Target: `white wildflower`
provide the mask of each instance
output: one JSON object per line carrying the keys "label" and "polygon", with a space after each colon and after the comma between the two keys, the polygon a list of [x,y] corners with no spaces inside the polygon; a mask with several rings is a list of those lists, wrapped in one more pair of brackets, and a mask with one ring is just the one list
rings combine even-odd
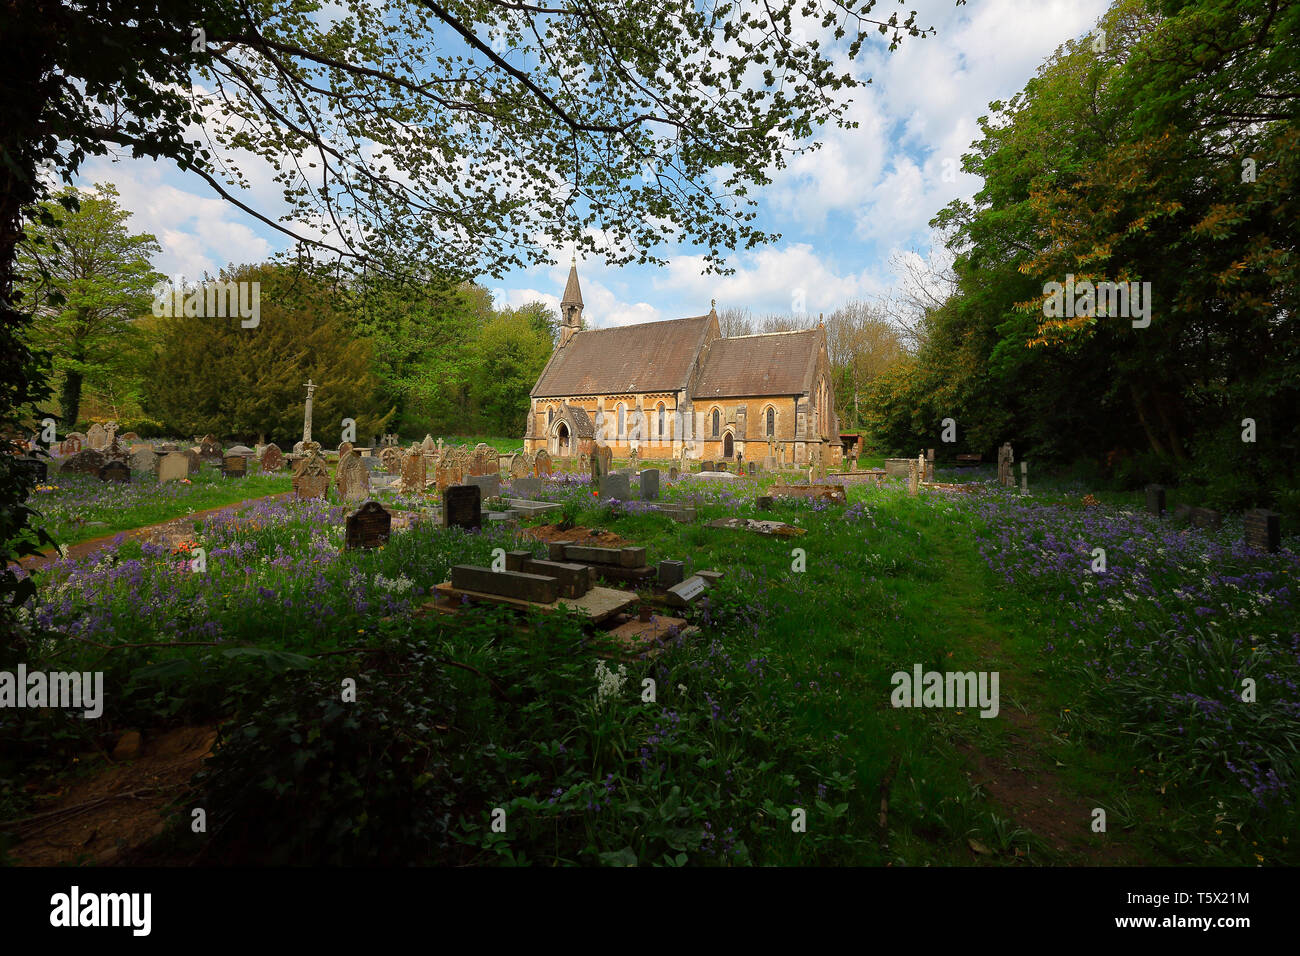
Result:
{"label": "white wildflower", "polygon": [[598,660],[596,664],[595,673],[597,684],[596,702],[599,707],[609,700],[619,696],[627,679],[627,671],[625,665],[619,664],[616,672],[608,667],[604,661]]}

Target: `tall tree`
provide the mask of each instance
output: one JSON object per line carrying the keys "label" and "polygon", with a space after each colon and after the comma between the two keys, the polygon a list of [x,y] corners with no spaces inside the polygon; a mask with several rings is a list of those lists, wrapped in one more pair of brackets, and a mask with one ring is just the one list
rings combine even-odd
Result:
{"label": "tall tree", "polygon": [[[154,284],[163,277],[152,269],[150,259],[161,250],[151,234],[132,234],[127,227],[131,213],[118,205],[119,192],[110,184],[101,184],[89,195],[67,188],[53,201],[41,204],[57,225],[32,224],[19,251],[19,267],[27,278],[21,287],[25,303],[35,316],[30,336],[32,343],[52,356],[64,426],[71,431],[77,419],[84,388],[111,394],[133,391],[136,383],[126,381],[139,366],[135,354],[142,344],[134,321],[149,312]],[[75,195],[78,199],[76,212],[68,212],[58,201]]]}
{"label": "tall tree", "polygon": [[260,312],[255,326],[240,317],[170,315],[154,320],[160,343],[145,403],[149,413],[183,435],[215,434],[224,437],[292,443],[301,438],[306,381],[319,385],[313,400],[313,438],[328,447],[342,443],[342,420],[353,419],[360,442],[380,432],[394,413],[384,403],[368,340],[351,336],[332,304],[331,292],[317,280],[280,265],[242,266],[222,273],[222,281],[259,284]]}

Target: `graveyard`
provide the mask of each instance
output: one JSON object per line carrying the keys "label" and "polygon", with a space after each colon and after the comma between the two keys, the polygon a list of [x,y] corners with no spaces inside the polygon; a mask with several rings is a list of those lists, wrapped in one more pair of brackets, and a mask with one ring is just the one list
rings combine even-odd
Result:
{"label": "graveyard", "polygon": [[[34,493],[61,528],[91,533],[75,516],[117,511],[114,536],[32,567],[39,595],[25,612],[55,639],[27,667],[54,672],[102,671],[111,693],[92,732],[57,710],[25,724],[30,799],[7,805],[6,852],[18,862],[99,864],[296,862],[469,864],[862,865],[1246,865],[1294,862],[1295,811],[1278,760],[1293,744],[1294,704],[1275,692],[1300,678],[1290,637],[1299,548],[1264,516],[1205,513],[1158,490],[1091,494],[1077,483],[1010,467],[915,459],[858,459],[839,474],[646,460],[629,467],[603,450],[580,463],[432,440],[324,454],[313,441],[284,456],[258,448],[232,468],[230,448],[208,448],[197,463],[133,471],[127,480],[81,474],[71,447]],[[891,702],[890,675],[909,671],[999,674],[1000,702],[992,716],[973,698],[955,707]],[[121,821],[112,803],[85,808],[98,776],[111,772],[153,780],[166,760],[173,779]],[[1232,700],[1243,675],[1258,681],[1259,705],[1244,722]],[[196,840],[181,809],[211,805],[215,833]],[[1088,827],[1098,805],[1111,819],[1105,835]],[[166,741],[189,741],[182,764]]]}

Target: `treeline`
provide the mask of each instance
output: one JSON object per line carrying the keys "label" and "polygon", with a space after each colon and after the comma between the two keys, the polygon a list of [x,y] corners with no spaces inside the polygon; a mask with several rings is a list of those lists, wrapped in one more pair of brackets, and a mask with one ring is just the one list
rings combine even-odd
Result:
{"label": "treeline", "polygon": [[[991,453],[1001,441],[1013,441],[1021,458],[1090,464],[1127,485],[1158,481],[1199,484],[1208,502],[1231,508],[1265,503],[1300,512],[1300,341],[1297,337],[1297,166],[1300,161],[1299,4],[1283,0],[1119,0],[1092,34],[1057,50],[1018,96],[992,106],[963,168],[985,180],[973,203],[953,202],[933,221],[954,253],[952,294],[925,314],[919,348],[872,382],[864,409],[879,444],[904,453],[939,444],[945,418],[957,423],[957,450]],[[1099,295],[1103,281],[1150,294],[1139,303]],[[1073,302],[1050,295],[1060,286],[1071,288]]]}
{"label": "treeline", "polygon": [[306,381],[313,380],[316,435],[328,446],[340,443],[332,434],[346,417],[355,421],[359,442],[388,431],[416,437],[429,433],[522,435],[529,392],[553,350],[558,319],[544,303],[497,309],[487,290],[473,283],[450,284],[432,276],[397,280],[383,276],[319,274],[280,262],[224,269],[216,281],[171,287],[149,262],[160,250],[152,235],[132,235],[113,186],[101,185],[94,194],[63,192],[78,199],[72,212],[53,200],[28,225],[20,261],[25,278],[24,299],[37,315],[28,338],[49,359],[58,407],[38,410],[59,420],[61,432],[85,427],[94,419],[110,418],[143,435],[202,435],[293,443],[301,434]]}

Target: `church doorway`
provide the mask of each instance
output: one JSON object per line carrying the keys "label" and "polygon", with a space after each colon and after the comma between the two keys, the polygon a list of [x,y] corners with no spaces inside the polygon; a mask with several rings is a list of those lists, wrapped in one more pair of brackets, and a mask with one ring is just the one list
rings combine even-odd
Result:
{"label": "church doorway", "polygon": [[556,433],[556,451],[559,456],[566,457],[570,455],[570,441],[569,432],[566,424],[561,422],[558,427]]}
{"label": "church doorway", "polygon": [[723,457],[729,460],[733,458],[734,452],[733,435],[729,432],[724,436],[723,443]]}

